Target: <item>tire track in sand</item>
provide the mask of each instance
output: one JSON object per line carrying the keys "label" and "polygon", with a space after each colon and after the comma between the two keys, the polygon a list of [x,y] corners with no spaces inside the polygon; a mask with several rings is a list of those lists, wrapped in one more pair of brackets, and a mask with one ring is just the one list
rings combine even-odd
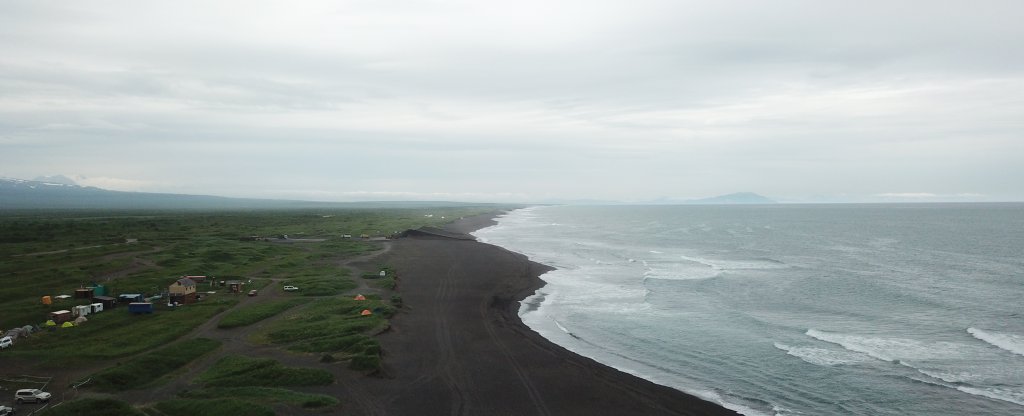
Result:
{"label": "tire track in sand", "polygon": [[491,299],[484,299],[480,302],[479,309],[480,316],[485,328],[494,344],[508,361],[513,371],[527,392],[531,401],[537,409],[538,415],[546,416],[550,416],[551,413],[538,390],[531,380],[526,374],[526,372],[505,343],[501,341],[494,327],[494,322],[489,312],[492,308]]}
{"label": "tire track in sand", "polygon": [[450,252],[448,253],[450,267],[438,285],[434,300],[434,306],[437,318],[435,322],[435,339],[441,352],[438,367],[442,379],[452,394],[452,402],[450,414],[454,416],[463,415],[472,415],[470,397],[466,389],[469,384],[466,380],[459,360],[455,356],[450,325],[448,321],[448,316],[450,309],[448,305],[452,297],[454,282],[453,276],[456,272],[457,266]]}

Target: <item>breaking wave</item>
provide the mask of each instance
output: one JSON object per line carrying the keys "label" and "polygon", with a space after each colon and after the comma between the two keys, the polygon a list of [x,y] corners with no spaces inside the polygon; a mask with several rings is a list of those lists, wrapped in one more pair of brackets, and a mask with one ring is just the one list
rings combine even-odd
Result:
{"label": "breaking wave", "polygon": [[1010,334],[985,331],[971,327],[966,329],[972,336],[980,340],[1006,351],[1016,354],[1024,356],[1024,336]]}

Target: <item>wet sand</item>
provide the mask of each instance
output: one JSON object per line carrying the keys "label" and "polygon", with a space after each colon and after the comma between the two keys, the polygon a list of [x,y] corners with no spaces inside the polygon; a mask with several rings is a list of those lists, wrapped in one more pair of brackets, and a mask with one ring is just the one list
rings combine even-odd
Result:
{"label": "wet sand", "polygon": [[[407,306],[393,318],[391,330],[379,336],[384,356],[384,369],[381,375],[343,381],[349,396],[343,403],[344,414],[363,415],[737,415],[730,410],[672,389],[637,378],[571,352],[544,339],[518,319],[518,302],[544,284],[538,277],[550,268],[498,247],[464,239],[419,233],[395,240],[391,251],[379,260],[397,269],[398,290]],[[470,217],[445,227],[447,232],[466,233],[494,223],[490,217]]]}

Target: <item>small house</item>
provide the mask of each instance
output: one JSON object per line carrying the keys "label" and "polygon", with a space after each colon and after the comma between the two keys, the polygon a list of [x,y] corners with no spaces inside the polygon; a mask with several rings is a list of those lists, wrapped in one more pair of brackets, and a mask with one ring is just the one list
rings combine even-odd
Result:
{"label": "small house", "polygon": [[91,299],[94,294],[92,288],[81,288],[75,290],[74,294],[74,298],[79,299]]}
{"label": "small house", "polygon": [[189,277],[183,277],[171,284],[168,289],[169,297],[169,302],[180,304],[188,304],[195,303],[197,299],[196,286],[197,285],[195,281]]}
{"label": "small house", "polygon": [[57,324],[70,321],[73,317],[71,311],[67,310],[61,310],[55,311],[50,313],[50,320]]}
{"label": "small house", "polygon": [[94,296],[92,300],[95,303],[100,303],[105,310],[114,308],[118,301],[114,298],[109,296]]}
{"label": "small house", "polygon": [[144,302],[144,294],[133,293],[131,294],[122,294],[118,296],[118,303]]}

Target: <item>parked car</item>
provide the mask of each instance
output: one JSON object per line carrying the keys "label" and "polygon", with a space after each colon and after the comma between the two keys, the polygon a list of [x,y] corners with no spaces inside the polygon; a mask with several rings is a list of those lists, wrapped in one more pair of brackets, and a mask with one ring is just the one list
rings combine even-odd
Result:
{"label": "parked car", "polygon": [[258,291],[254,289],[248,292],[248,296],[253,297],[251,296],[256,296],[258,293]]}
{"label": "parked car", "polygon": [[0,416],[9,416],[14,414],[15,413],[15,409],[11,407],[4,406],[0,406]]}
{"label": "parked car", "polygon": [[299,290],[299,287],[287,285],[283,287],[284,292],[285,291],[295,291]]}
{"label": "parked car", "polygon": [[51,394],[38,389],[19,389],[15,395],[15,401],[19,404],[30,402],[34,403],[41,402],[47,402],[51,399]]}
{"label": "parked car", "polygon": [[13,338],[10,336],[5,336],[1,338],[0,339],[0,349],[5,349],[12,346],[13,344]]}

